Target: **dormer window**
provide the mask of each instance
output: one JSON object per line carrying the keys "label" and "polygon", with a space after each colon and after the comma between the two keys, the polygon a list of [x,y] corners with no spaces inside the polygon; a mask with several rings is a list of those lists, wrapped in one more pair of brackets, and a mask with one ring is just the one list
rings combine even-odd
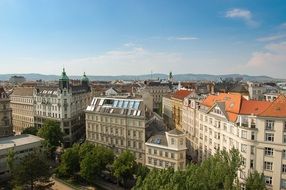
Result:
{"label": "dormer window", "polygon": [[173,146],[175,142],[174,138],[171,138],[171,143]]}

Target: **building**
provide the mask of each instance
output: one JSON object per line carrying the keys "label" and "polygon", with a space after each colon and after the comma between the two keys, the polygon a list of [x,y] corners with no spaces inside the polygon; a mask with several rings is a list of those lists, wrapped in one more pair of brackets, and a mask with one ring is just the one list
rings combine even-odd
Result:
{"label": "building", "polygon": [[[266,101],[248,100],[244,98],[241,94],[235,94],[221,93],[217,95],[211,95],[202,100],[198,106],[193,107],[196,111],[194,118],[196,120],[195,133],[197,137],[197,142],[191,140],[191,144],[194,144],[194,150],[193,154],[197,154],[198,162],[206,159],[209,155],[213,155],[218,150],[235,148],[239,150],[243,158],[243,169],[238,174],[240,181],[244,182],[248,174],[255,170],[265,175],[265,181],[269,189],[286,189],[286,99],[285,95],[281,95],[273,102]],[[185,106],[192,107],[192,101]]]}
{"label": "building", "polygon": [[157,168],[161,169],[168,168],[170,167],[175,169],[176,170],[184,170],[186,165],[186,141],[185,134],[180,131],[176,129],[164,133],[151,136],[145,144],[146,166],[150,167],[151,168]]}
{"label": "building", "polygon": [[15,76],[11,76],[9,80],[9,82],[15,85],[21,84],[25,82],[26,81],[25,77],[21,76],[19,76],[13,75]]}
{"label": "building", "polygon": [[12,94],[10,95],[12,112],[12,117],[13,129],[16,133],[20,133],[26,128],[30,127],[34,127],[34,105],[33,92],[34,88],[32,87],[15,87],[13,90]]}
{"label": "building", "polygon": [[143,97],[144,98],[144,102],[150,101],[151,100],[153,102],[149,102],[148,105],[152,105],[153,107],[153,111],[158,111],[161,109],[163,96],[164,96],[168,95],[171,91],[172,90],[172,86],[171,83],[167,82],[155,81],[147,81],[144,83],[146,83],[144,87],[140,90],[140,93]]}
{"label": "building", "polygon": [[84,138],[85,132],[85,110],[91,99],[90,92],[89,81],[85,74],[83,76],[81,80],[81,84],[75,86],[71,84],[69,79],[66,73],[64,69],[57,85],[55,86],[37,86],[34,90],[33,94],[34,102],[34,108],[35,114],[34,121],[36,127],[42,127],[44,122],[47,120],[53,120],[59,123],[60,126],[65,135],[64,138],[64,145],[69,146],[80,139]]}
{"label": "building", "polygon": [[[5,91],[3,87],[0,86],[0,137],[2,137],[9,136],[13,134],[12,127],[12,111],[10,107],[10,101],[9,97]],[[0,145],[1,147],[1,143]]]}
{"label": "building", "polygon": [[247,82],[248,86],[249,95],[250,99],[257,100],[262,100],[264,99],[264,95],[262,94],[266,93],[267,90],[265,86],[263,86],[263,84],[255,82]]}
{"label": "building", "polygon": [[6,180],[10,176],[9,169],[7,165],[7,157],[9,153],[9,151],[13,151],[14,152],[16,156],[15,155],[16,160],[18,160],[28,154],[37,149],[41,148],[43,139],[39,137],[31,135],[25,134],[22,135],[14,136],[0,138],[0,182]]}
{"label": "building", "polygon": [[193,92],[189,90],[179,90],[172,94],[173,95],[163,97],[163,105],[162,113],[164,121],[168,126],[171,129],[176,128],[180,130],[182,130],[182,113],[183,101],[185,97],[186,97]]}
{"label": "building", "polygon": [[144,145],[146,137],[145,136],[145,129],[147,121],[148,114],[146,114],[146,108],[142,100],[138,99],[122,99],[114,98],[94,97],[90,104],[86,110],[86,137],[87,141],[97,144],[105,146],[111,148],[114,152],[118,154],[125,150],[129,150],[133,152],[138,162],[145,163],[145,147]]}

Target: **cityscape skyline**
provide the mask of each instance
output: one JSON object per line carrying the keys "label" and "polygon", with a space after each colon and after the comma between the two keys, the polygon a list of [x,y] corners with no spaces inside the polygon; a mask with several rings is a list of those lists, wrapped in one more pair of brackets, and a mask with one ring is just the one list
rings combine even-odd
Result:
{"label": "cityscape skyline", "polygon": [[[1,74],[12,73],[31,73],[54,74],[64,66],[70,75],[80,75],[85,71],[90,75],[136,75],[153,73],[189,73],[224,74],[235,73],[253,75],[265,75],[278,78],[284,78],[283,72],[286,68],[286,16],[284,12],[286,5],[283,1],[268,2],[264,1],[203,1],[199,2],[193,1],[119,1],[87,1],[83,2],[73,1],[10,1],[2,0],[0,4],[0,35],[1,39],[0,48],[0,56]],[[260,6],[256,6],[258,2]]]}

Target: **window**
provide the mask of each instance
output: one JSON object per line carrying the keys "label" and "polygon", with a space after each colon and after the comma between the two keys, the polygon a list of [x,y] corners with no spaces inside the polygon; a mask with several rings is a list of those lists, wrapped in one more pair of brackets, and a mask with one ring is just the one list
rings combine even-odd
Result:
{"label": "window", "polygon": [[241,138],[242,138],[246,139],[247,137],[247,131],[242,130],[241,133]]}
{"label": "window", "polygon": [[273,148],[265,147],[264,153],[265,151],[265,156],[273,156]]}
{"label": "window", "polygon": [[266,176],[264,177],[266,185],[272,185],[272,177],[268,176]]}
{"label": "window", "polygon": [[174,138],[171,138],[171,143],[173,146],[174,142]]}
{"label": "window", "polygon": [[148,152],[150,155],[151,153],[151,149],[149,147]]}
{"label": "window", "polygon": [[165,152],[165,157],[168,157],[168,152]]}
{"label": "window", "polygon": [[162,160],[161,160],[159,160],[159,166],[161,166],[162,168],[163,162]]}
{"label": "window", "polygon": [[183,139],[181,137],[180,141],[180,145],[183,145]]}
{"label": "window", "polygon": [[284,129],[283,127],[284,130],[282,131],[286,132],[286,121],[284,121]]}
{"label": "window", "polygon": [[268,161],[264,162],[264,169],[269,171],[273,171],[272,170],[273,163],[271,162],[266,162]]}
{"label": "window", "polygon": [[250,168],[253,168],[254,166],[254,160],[250,160]]}
{"label": "window", "polygon": [[286,143],[286,135],[283,135],[283,143]]}
{"label": "window", "polygon": [[246,153],[247,149],[247,145],[243,144],[241,144],[241,152]]}
{"label": "window", "polygon": [[151,164],[152,160],[149,156],[148,159],[148,163]]}
{"label": "window", "polygon": [[268,141],[273,142],[274,140],[274,134],[272,133],[265,133],[265,141]]}
{"label": "window", "polygon": [[159,154],[161,157],[162,155],[162,151],[160,149]]}
{"label": "window", "polygon": [[255,150],[254,146],[251,146],[251,154],[253,155],[255,151]]}
{"label": "window", "polygon": [[268,130],[274,130],[274,121],[272,120],[266,120],[266,122],[265,129]]}
{"label": "window", "polygon": [[255,140],[255,132],[251,132],[251,140]]}
{"label": "window", "polygon": [[286,165],[284,163],[282,166],[282,172],[285,173],[286,173]]}
{"label": "window", "polygon": [[174,159],[174,153],[171,153],[171,158]]}
{"label": "window", "polygon": [[154,149],[154,154],[157,155],[157,151],[158,150]]}
{"label": "window", "polygon": [[281,188],[284,188],[285,190],[286,186],[286,179],[282,179],[281,182]]}
{"label": "window", "polygon": [[282,157],[283,155],[283,159],[286,159],[286,150],[284,148],[283,153]]}

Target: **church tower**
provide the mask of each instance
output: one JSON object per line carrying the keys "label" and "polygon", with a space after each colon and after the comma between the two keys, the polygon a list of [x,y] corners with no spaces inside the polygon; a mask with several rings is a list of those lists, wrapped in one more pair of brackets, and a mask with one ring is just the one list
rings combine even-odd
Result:
{"label": "church tower", "polygon": [[59,80],[59,87],[61,90],[61,92],[64,88],[65,89],[69,90],[70,86],[69,81],[68,75],[67,77],[64,67],[63,69],[63,73],[62,71],[61,78]]}

